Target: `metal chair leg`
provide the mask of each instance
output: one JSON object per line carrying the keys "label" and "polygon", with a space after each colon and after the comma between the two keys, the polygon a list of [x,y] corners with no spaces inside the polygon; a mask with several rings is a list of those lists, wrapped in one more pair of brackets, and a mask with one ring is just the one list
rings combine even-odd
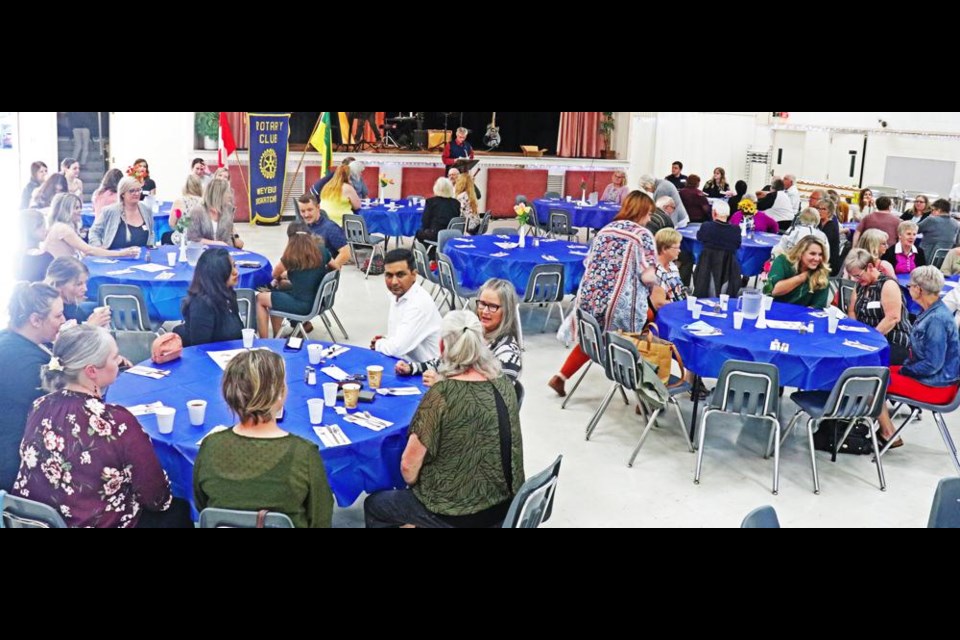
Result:
{"label": "metal chair leg", "polygon": [[575,384],[570,393],[567,394],[567,396],[561,406],[562,409],[564,409],[580,385],[587,373],[593,365],[593,361],[589,361],[586,367],[583,372],[577,380]]}
{"label": "metal chair leg", "polygon": [[663,409],[658,407],[652,414],[647,422],[639,440],[630,457],[627,464],[628,468],[632,468],[634,462],[649,432],[655,423],[657,418]]}
{"label": "metal chair leg", "polygon": [[808,442],[814,486],[814,493],[819,496],[820,493],[820,488],[815,454],[813,430],[814,424],[815,421],[812,418],[807,420]]}
{"label": "metal chair leg", "polygon": [[589,441],[593,431],[594,431],[602,416],[608,407],[616,388],[620,387],[615,382],[614,385],[607,393],[602,403],[593,416],[587,426],[585,439]]}
{"label": "metal chair leg", "polygon": [[707,419],[712,412],[710,409],[705,409],[699,425],[698,441],[694,483],[698,485],[700,482],[704,444]]}
{"label": "metal chair leg", "polygon": [[350,339],[340,320],[337,315],[333,309],[329,309],[329,312],[332,316],[339,328],[344,337],[345,341],[346,340]]}
{"label": "metal chair leg", "polygon": [[943,440],[951,457],[951,460],[960,476],[960,459],[958,459],[957,449],[943,418],[942,414],[938,412],[934,412],[934,419],[940,431]]}

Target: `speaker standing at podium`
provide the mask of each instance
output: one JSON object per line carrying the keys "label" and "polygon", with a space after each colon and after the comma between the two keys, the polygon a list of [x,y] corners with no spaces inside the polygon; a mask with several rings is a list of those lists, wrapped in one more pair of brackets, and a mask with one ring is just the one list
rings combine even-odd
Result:
{"label": "speaker standing at podium", "polygon": [[456,136],[455,140],[447,143],[444,147],[442,155],[442,160],[446,168],[447,173],[459,158],[465,158],[474,159],[474,152],[471,144],[466,141],[468,134],[467,128],[459,127],[456,132]]}

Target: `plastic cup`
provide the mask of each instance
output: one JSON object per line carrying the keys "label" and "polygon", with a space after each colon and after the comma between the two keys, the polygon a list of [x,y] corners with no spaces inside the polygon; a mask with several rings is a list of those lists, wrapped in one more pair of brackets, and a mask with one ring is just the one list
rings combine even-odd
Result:
{"label": "plastic cup", "polygon": [[742,312],[733,312],[733,325],[736,330],[742,329],[743,324],[744,316]]}
{"label": "plastic cup", "polygon": [[693,307],[692,314],[693,319],[697,320],[700,318],[703,306],[699,304],[695,304]]}
{"label": "plastic cup", "polygon": [[176,411],[174,408],[166,407],[160,407],[155,410],[155,414],[157,419],[158,429],[159,433],[164,434],[169,434],[173,432],[174,419]]}
{"label": "plastic cup", "polygon": [[572,196],[568,195],[566,197],[566,202],[572,202]]}
{"label": "plastic cup", "polygon": [[830,334],[834,334],[837,332],[840,318],[835,314],[830,314],[828,317],[828,331]]}
{"label": "plastic cup", "polygon": [[765,295],[763,297],[763,307],[765,311],[770,311],[772,307],[773,301],[773,297]]}
{"label": "plastic cup", "polygon": [[719,299],[721,308],[723,311],[727,311],[730,298],[729,294],[720,294]]}
{"label": "plastic cup", "polygon": [[343,386],[344,396],[344,406],[348,409],[356,409],[358,405],[359,401],[360,385],[356,384],[347,384]]}
{"label": "plastic cup", "polygon": [[189,414],[190,424],[193,426],[203,426],[205,419],[205,414],[207,406],[207,401],[197,399],[199,400],[192,400],[187,402],[187,406]]}
{"label": "plastic cup", "polygon": [[251,349],[253,346],[256,333],[254,329],[242,329],[243,347],[246,349]]}
{"label": "plastic cup", "polygon": [[323,383],[322,387],[325,406],[330,407],[334,407],[336,403],[339,386],[336,382],[332,382],[330,383]]}
{"label": "plastic cup", "polygon": [[322,354],[324,349],[322,345],[316,344],[308,345],[308,357],[310,365],[316,365],[320,364]]}
{"label": "plastic cup", "polygon": [[697,298],[691,295],[686,298],[687,310],[692,312],[697,303]]}
{"label": "plastic cup", "polygon": [[310,398],[307,402],[311,425],[319,425],[323,423],[324,405],[324,401],[320,398]]}
{"label": "plastic cup", "polygon": [[177,254],[174,252],[168,252],[167,255],[167,264],[171,267],[175,267],[177,262]]}
{"label": "plastic cup", "polygon": [[367,374],[368,384],[370,388],[375,390],[380,388],[382,384],[383,366],[368,366],[366,370]]}

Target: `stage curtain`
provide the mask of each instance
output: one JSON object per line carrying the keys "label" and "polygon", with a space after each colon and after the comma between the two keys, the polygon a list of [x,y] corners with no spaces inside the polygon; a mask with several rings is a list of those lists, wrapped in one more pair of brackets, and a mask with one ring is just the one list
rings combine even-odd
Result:
{"label": "stage curtain", "polygon": [[600,158],[602,139],[599,132],[599,124],[602,112],[561,112],[560,125],[557,148],[557,155],[561,157],[590,158]]}

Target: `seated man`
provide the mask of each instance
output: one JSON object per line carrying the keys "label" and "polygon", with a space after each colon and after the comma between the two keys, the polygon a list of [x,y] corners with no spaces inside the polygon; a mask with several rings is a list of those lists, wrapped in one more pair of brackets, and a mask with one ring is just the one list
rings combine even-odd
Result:
{"label": "seated man", "polygon": [[418,283],[413,253],[407,249],[396,249],[385,254],[385,284],[392,295],[388,324],[388,335],[376,336],[371,342],[370,348],[391,357],[404,358],[414,362],[422,362],[440,357],[439,345],[441,318],[433,299]]}
{"label": "seated man", "polygon": [[330,220],[320,209],[317,198],[311,193],[305,193],[298,200],[301,218],[313,234],[323,239],[324,245],[331,255],[331,260],[326,265],[329,270],[340,270],[351,258],[351,251],[342,228]]}

